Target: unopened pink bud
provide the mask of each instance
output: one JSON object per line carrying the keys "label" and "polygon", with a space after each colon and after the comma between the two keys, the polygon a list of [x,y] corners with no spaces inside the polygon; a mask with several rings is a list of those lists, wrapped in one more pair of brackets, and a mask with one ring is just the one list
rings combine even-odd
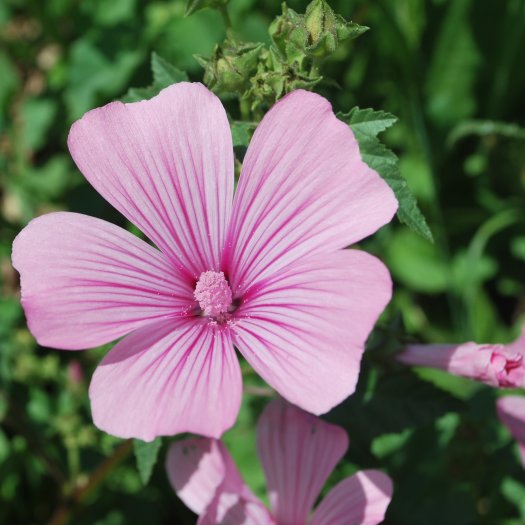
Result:
{"label": "unopened pink bud", "polygon": [[506,387],[513,388],[525,386],[525,341],[523,333],[518,340],[509,345],[493,344],[478,344],[470,342],[459,345],[416,345],[408,346],[398,357],[399,361],[409,365],[433,367],[444,370],[456,375],[479,381],[494,387]]}

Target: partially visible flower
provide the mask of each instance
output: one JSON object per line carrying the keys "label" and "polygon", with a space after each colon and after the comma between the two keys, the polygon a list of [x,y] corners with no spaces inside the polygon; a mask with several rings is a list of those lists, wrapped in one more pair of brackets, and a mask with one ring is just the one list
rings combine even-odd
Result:
{"label": "partially visible flower", "polygon": [[342,428],[325,422],[278,398],[268,405],[260,418],[257,428],[257,441],[258,453],[266,476],[270,503],[269,511],[246,485],[223,444],[215,439],[196,438],[175,442],[170,448],[167,459],[168,476],[177,494],[189,508],[199,515],[198,525],[372,525],[382,522],[392,495],[392,483],[389,477],[377,470],[361,471],[337,484],[312,513],[313,507],[327,478],[348,448],[348,437]]}
{"label": "partially visible flower", "polygon": [[232,137],[226,113],[218,98],[202,85],[183,82],[169,87],[150,100],[127,104],[115,102],[91,111],[74,124],[67,141],[74,161],[97,191],[150,239],[152,245],[123,229],[102,220],[75,213],[52,213],[35,219],[15,238],[12,263],[20,273],[22,302],[31,332],[41,345],[77,351],[122,338],[95,370],[89,391],[94,422],[99,428],[118,436],[152,440],[155,436],[191,432],[217,438],[235,422],[241,401],[242,377],[234,346],[271,386],[287,399],[316,414],[324,413],[355,391],[365,341],[392,294],[390,275],[382,263],[364,251],[343,249],[376,231],[393,217],[398,204],[389,186],[362,161],[356,139],[348,126],[336,118],[328,101],[319,95],[298,90],[281,99],[263,118],[248,148],[235,194]]}
{"label": "partially visible flower", "polygon": [[496,344],[478,344],[470,342],[459,345],[410,345],[397,356],[398,360],[406,364],[430,367],[442,369],[456,375],[479,381],[494,387],[525,387],[525,331],[516,341],[508,345]]}
{"label": "partially visible flower", "polygon": [[522,462],[525,467],[525,397],[521,396],[506,396],[498,399],[497,404],[497,411],[500,421],[506,426],[507,426],[511,434],[517,441]]}

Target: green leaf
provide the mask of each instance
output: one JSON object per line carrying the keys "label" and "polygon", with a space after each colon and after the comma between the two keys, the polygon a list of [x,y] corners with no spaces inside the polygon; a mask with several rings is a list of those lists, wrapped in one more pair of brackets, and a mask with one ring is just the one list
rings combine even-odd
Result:
{"label": "green leaf", "polygon": [[186,72],[180,70],[156,53],[154,51],[151,56],[151,66],[153,77],[153,84],[147,87],[139,88],[132,87],[127,91],[122,100],[125,102],[136,102],[142,100],[149,99],[157,95],[163,89],[175,83],[189,80]]}
{"label": "green leaf", "polygon": [[239,121],[234,121],[231,123],[231,127],[233,142],[233,146],[248,146],[250,140],[252,135],[255,128],[255,125],[251,123]]}
{"label": "green leaf", "polygon": [[161,438],[157,438],[151,442],[146,442],[136,439],[133,440],[134,450],[139,474],[143,485],[147,485],[158,457],[158,455],[162,442]]}
{"label": "green leaf", "polygon": [[220,8],[228,4],[229,0],[188,0],[186,6],[186,10],[185,15],[188,16],[197,11],[207,8]]}
{"label": "green leaf", "polygon": [[129,88],[129,89],[122,99],[125,102],[137,102],[142,100],[149,99],[158,94],[158,90],[153,86],[142,88]]}
{"label": "green leaf", "polygon": [[428,242],[405,228],[395,231],[386,247],[386,258],[388,266],[394,276],[404,285],[414,291],[431,294],[444,292],[449,285],[451,278],[451,273],[446,263],[441,256],[436,246]]}
{"label": "green leaf", "polygon": [[337,115],[351,127],[355,134],[358,132],[376,137],[380,133],[395,124],[399,120],[396,116],[390,113],[381,111],[376,111],[371,108],[366,108],[362,109],[358,107],[354,107],[346,114]]}
{"label": "green leaf", "polygon": [[355,107],[348,113],[337,116],[351,127],[359,144],[362,157],[365,163],[377,172],[389,185],[393,191],[399,203],[397,215],[400,221],[404,223],[417,233],[429,241],[433,242],[432,233],[423,215],[419,209],[415,198],[399,170],[397,156],[379,141],[377,135],[395,123],[397,119],[394,115],[381,111],[375,111],[371,109],[362,109]]}
{"label": "green leaf", "polygon": [[427,96],[427,111],[435,123],[442,126],[450,125],[470,116],[474,113],[476,108],[475,85],[478,70],[482,62],[482,56],[478,49],[469,19],[470,13],[474,3],[472,0],[457,0],[447,3],[447,11],[434,44],[434,51],[428,71],[425,89]]}
{"label": "green leaf", "polygon": [[154,86],[160,90],[172,84],[189,80],[186,72],[180,70],[156,53],[153,51],[151,59],[151,66],[154,82]]}

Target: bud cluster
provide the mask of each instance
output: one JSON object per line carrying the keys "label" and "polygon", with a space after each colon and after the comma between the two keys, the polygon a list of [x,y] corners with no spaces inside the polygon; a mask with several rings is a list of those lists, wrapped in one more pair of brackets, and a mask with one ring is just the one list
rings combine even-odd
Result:
{"label": "bud cluster", "polygon": [[205,70],[204,81],[213,91],[223,96],[233,95],[239,98],[244,113],[257,115],[285,94],[298,88],[311,89],[323,79],[319,71],[319,65],[339,48],[343,41],[355,38],[365,32],[368,28],[346,20],[334,12],[325,0],[314,0],[307,6],[305,14],[300,14],[283,4],[282,14],[274,20],[269,29],[272,44],[237,42],[230,33],[222,45],[217,45],[210,58],[196,57]]}

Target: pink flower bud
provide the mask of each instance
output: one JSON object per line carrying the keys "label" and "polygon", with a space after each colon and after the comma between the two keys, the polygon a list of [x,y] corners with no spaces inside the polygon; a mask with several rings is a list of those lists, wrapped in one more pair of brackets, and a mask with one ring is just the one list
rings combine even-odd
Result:
{"label": "pink flower bud", "polygon": [[479,381],[494,387],[502,387],[513,388],[525,386],[525,337],[523,333],[516,341],[508,345],[496,344],[478,344],[470,342],[459,345],[415,345],[409,346],[398,355],[398,360],[406,364],[418,366],[424,366],[442,369],[456,375]]}

